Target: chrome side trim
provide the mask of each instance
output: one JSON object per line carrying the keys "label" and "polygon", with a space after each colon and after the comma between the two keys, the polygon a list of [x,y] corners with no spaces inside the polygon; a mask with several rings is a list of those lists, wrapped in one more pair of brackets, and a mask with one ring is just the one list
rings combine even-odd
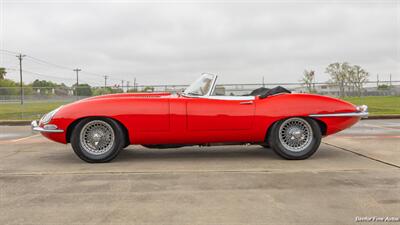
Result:
{"label": "chrome side trim", "polygon": [[60,133],[64,132],[64,130],[58,129],[46,129],[42,127],[39,127],[39,126],[36,120],[35,120],[31,122],[31,129],[34,131],[40,132],[53,133]]}
{"label": "chrome side trim", "polygon": [[209,96],[203,97],[205,96],[198,96],[200,97],[209,99],[222,100],[243,100],[241,101],[250,100],[254,100],[256,99],[255,96],[220,96],[214,95],[216,96]]}
{"label": "chrome side trim", "polygon": [[367,118],[369,114],[368,112],[354,112],[350,113],[342,113],[324,114],[312,114],[308,116],[312,117],[356,117]]}

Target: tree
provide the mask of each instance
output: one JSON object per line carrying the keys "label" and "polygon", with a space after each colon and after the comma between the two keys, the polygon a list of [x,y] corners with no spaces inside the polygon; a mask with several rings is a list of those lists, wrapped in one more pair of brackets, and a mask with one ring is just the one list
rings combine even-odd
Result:
{"label": "tree", "polygon": [[303,76],[302,81],[304,86],[306,86],[308,94],[309,93],[313,93],[317,92],[315,90],[315,72],[312,70],[309,71],[305,70]]}
{"label": "tree", "polygon": [[51,95],[53,94],[53,90],[58,86],[57,84],[50,81],[36,79],[36,80],[33,81],[31,85],[33,89],[33,91],[37,93],[37,94],[44,95]]}
{"label": "tree", "polygon": [[135,87],[133,88],[129,88],[127,91],[127,93],[135,93],[139,92],[137,88]]}
{"label": "tree", "polygon": [[111,94],[118,93],[122,93],[122,89],[118,88],[119,89],[108,87],[100,87],[96,88],[93,88],[93,95],[95,96],[100,95]]}
{"label": "tree", "polygon": [[387,91],[385,90],[390,90],[391,86],[390,86],[386,84],[380,84],[382,85],[378,85],[377,89],[380,90]]}
{"label": "tree", "polygon": [[62,83],[58,85],[57,86],[55,90],[55,94],[59,96],[67,96],[69,93],[70,88],[66,85],[63,83]]}
{"label": "tree", "polygon": [[90,86],[91,85],[85,84],[79,84],[79,85],[76,89],[76,84],[75,84],[71,87],[75,90],[73,92],[75,96],[76,94],[78,94],[78,96],[92,96],[92,90]]}
{"label": "tree", "polygon": [[332,82],[339,87],[339,93],[340,97],[344,97],[346,93],[345,92],[345,88],[348,81],[348,75],[350,70],[351,72],[351,67],[347,62],[341,63],[336,62],[329,65],[326,69],[326,73],[330,74],[331,79],[331,83]]}
{"label": "tree", "polygon": [[348,62],[340,63],[337,62],[329,65],[326,69],[326,71],[330,76],[333,83],[339,87],[340,97],[344,97],[346,94],[345,90],[347,89],[358,96],[362,95],[363,86],[368,80],[369,73],[357,65],[351,66]]}
{"label": "tree", "polygon": [[146,86],[142,91],[143,92],[154,92],[154,87],[150,86]]}
{"label": "tree", "polygon": [[0,68],[0,80],[4,80],[5,78],[6,73],[7,73],[5,68],[1,67]]}
{"label": "tree", "polygon": [[350,75],[350,80],[352,85],[356,90],[357,96],[361,97],[363,88],[364,85],[368,80],[369,73],[367,72],[359,66],[358,65],[354,65],[352,68],[352,71]]}
{"label": "tree", "polygon": [[19,93],[18,83],[15,82],[9,79],[0,79],[0,95],[18,95]]}

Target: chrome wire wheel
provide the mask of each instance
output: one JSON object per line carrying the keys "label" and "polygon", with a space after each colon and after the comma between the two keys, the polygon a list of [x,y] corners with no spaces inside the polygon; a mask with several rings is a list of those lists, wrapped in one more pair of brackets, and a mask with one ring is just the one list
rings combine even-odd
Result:
{"label": "chrome wire wheel", "polygon": [[279,128],[279,140],[282,145],[289,151],[294,152],[300,152],[304,150],[311,144],[313,137],[313,132],[311,127],[309,123],[305,120],[301,118],[291,118],[284,121]]}
{"label": "chrome wire wheel", "polygon": [[114,131],[110,124],[102,120],[93,120],[84,125],[80,133],[80,142],[83,149],[87,152],[93,155],[100,155],[106,153],[112,149],[115,140],[115,136]]}

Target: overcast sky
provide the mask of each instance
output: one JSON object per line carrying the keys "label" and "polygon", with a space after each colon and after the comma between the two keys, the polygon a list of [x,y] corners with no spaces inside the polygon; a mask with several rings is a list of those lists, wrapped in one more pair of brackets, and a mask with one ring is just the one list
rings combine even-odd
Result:
{"label": "overcast sky", "polygon": [[[0,49],[19,52],[72,69],[78,67],[87,72],[110,76],[109,84],[120,83],[120,79],[129,80],[132,84],[135,76],[139,84],[188,84],[202,73],[207,72],[219,75],[221,83],[250,83],[261,82],[263,75],[266,82],[296,82],[300,80],[304,70],[315,70],[317,81],[326,81],[328,77],[324,70],[329,63],[345,61],[362,66],[371,74],[371,80],[376,80],[376,74],[380,74],[381,79],[388,79],[391,73],[394,80],[400,80],[400,1],[337,1],[333,2],[307,1],[276,1],[238,2],[226,1],[215,3],[201,1],[193,2],[161,2],[96,1],[81,3],[77,1],[36,1],[0,0],[1,14]],[[76,81],[74,72],[37,62],[27,57],[23,60],[24,70],[49,76],[36,75],[24,73],[25,81],[31,81],[36,78],[71,84]],[[17,69],[19,60],[12,54],[0,52],[0,66]],[[102,85],[104,81],[102,77],[91,74],[81,73],[81,82],[88,82],[92,85]],[[10,70],[6,77],[17,80],[19,76],[17,72]]]}

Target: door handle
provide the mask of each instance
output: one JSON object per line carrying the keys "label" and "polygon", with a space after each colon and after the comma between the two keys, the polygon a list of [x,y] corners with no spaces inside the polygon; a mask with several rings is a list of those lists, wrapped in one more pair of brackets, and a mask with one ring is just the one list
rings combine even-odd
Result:
{"label": "door handle", "polygon": [[253,101],[244,101],[246,102],[241,102],[238,104],[243,105],[248,105],[253,104]]}

